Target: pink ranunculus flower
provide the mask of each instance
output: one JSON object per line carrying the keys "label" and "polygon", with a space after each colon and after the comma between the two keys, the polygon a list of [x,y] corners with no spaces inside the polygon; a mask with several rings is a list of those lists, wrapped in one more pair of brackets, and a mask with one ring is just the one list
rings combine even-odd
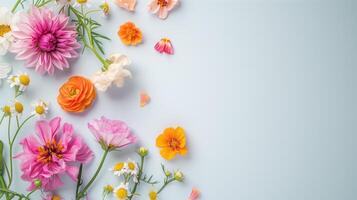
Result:
{"label": "pink ranunculus flower", "polygon": [[88,123],[88,127],[91,132],[92,132],[96,139],[101,145],[104,150],[108,150],[110,151],[124,147],[131,144],[135,143],[137,139],[131,132],[129,128],[126,124],[126,123],[119,120],[112,120],[108,119],[103,116],[101,119],[95,119],[92,121]]}
{"label": "pink ranunculus flower", "polygon": [[61,13],[59,14],[52,11],[46,8],[42,8],[32,7],[28,13],[21,13],[21,19],[17,24],[17,29],[13,31],[14,41],[10,51],[17,54],[15,58],[19,60],[26,60],[26,67],[33,68],[41,74],[47,73],[52,75],[56,68],[60,70],[71,67],[69,65],[68,59],[78,57],[77,49],[80,49],[80,44],[76,41],[77,34],[75,26],[71,25],[67,16]]}
{"label": "pink ranunculus flower", "polygon": [[168,15],[169,11],[170,11],[178,4],[179,0],[152,0],[148,6],[149,11],[154,14],[158,13],[157,14],[160,19],[166,19]]}
{"label": "pink ranunculus flower", "polygon": [[74,131],[71,124],[65,123],[62,128],[60,127],[61,123],[61,117],[57,117],[49,121],[41,120],[36,123],[36,136],[31,135],[23,139],[20,144],[23,146],[23,151],[14,157],[21,161],[21,168],[22,174],[21,178],[27,181],[31,182],[31,184],[28,188],[29,192],[36,188],[36,187],[32,180],[40,180],[42,184],[42,188],[46,191],[52,191],[63,185],[60,177],[65,174],[69,175],[76,182],[79,168],[75,164],[76,162],[87,163],[94,157],[93,153],[80,137],[74,135]]}

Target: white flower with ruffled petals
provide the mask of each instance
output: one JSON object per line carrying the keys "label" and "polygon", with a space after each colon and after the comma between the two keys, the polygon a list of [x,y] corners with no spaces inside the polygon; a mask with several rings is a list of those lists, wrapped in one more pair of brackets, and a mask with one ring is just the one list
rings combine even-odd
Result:
{"label": "white flower with ruffled petals", "polygon": [[14,40],[14,38],[12,34],[12,31],[15,30],[16,27],[15,26],[17,18],[10,10],[5,7],[0,7],[0,55],[5,55],[10,48]]}

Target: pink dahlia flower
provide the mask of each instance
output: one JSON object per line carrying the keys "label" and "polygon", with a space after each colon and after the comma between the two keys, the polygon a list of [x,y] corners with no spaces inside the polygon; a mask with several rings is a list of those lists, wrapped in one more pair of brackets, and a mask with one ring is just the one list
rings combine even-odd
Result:
{"label": "pink dahlia flower", "polygon": [[96,139],[101,145],[104,150],[113,150],[124,147],[131,144],[135,143],[137,139],[136,138],[131,132],[129,128],[126,124],[127,123],[117,120],[111,120],[104,117],[101,117],[101,119],[95,119],[91,122],[88,123],[88,127],[91,132],[92,132]]}
{"label": "pink dahlia flower", "polygon": [[69,18],[65,15],[61,13],[57,14],[46,8],[42,8],[32,7],[28,13],[23,13],[15,31],[13,31],[14,41],[11,50],[12,52],[17,54],[16,59],[21,60],[25,60],[27,67],[33,68],[41,74],[48,73],[52,75],[54,72],[55,68],[62,70],[69,67],[68,59],[74,58],[78,56],[78,52],[76,51],[80,46],[76,39],[77,34],[75,26],[69,24]]}
{"label": "pink dahlia flower", "polygon": [[31,184],[28,189],[30,191],[36,188],[36,187],[32,180],[40,180],[42,184],[42,188],[46,191],[51,191],[63,185],[60,176],[67,173],[75,182],[77,180],[78,170],[79,170],[77,166],[75,166],[75,162],[86,163],[90,161],[93,157],[93,153],[80,137],[74,135],[72,124],[65,123],[62,128],[60,128],[61,118],[57,117],[49,121],[41,120],[36,123],[36,131],[37,137],[31,135],[22,140],[20,144],[23,146],[23,151],[14,157],[17,158],[21,161],[22,179],[31,182]]}

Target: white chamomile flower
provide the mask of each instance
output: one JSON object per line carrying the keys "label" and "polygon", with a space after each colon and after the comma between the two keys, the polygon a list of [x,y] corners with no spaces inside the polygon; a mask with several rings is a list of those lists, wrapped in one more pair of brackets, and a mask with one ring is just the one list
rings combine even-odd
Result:
{"label": "white chamomile flower", "polygon": [[21,116],[23,112],[24,108],[23,104],[19,101],[15,99],[13,103],[13,109],[14,113],[18,116]]}
{"label": "white chamomile flower", "polygon": [[110,171],[113,171],[114,175],[119,176],[123,175],[126,171],[126,163],[124,162],[119,162],[115,164],[113,168],[110,168]]}
{"label": "white chamomile flower", "polygon": [[10,75],[9,77],[8,75],[7,81],[9,84],[11,88],[17,86],[19,85],[17,85],[18,81],[17,82],[18,77],[15,75]]}
{"label": "white chamomile flower", "polygon": [[128,198],[129,194],[128,188],[128,184],[122,183],[113,191],[115,197],[119,200],[126,200]]}
{"label": "white chamomile flower", "polygon": [[34,109],[35,110],[31,113],[34,114],[40,117],[45,117],[48,111],[48,105],[50,105],[46,102],[42,100],[40,100],[38,101],[32,105]]}
{"label": "white chamomile flower", "polygon": [[87,7],[87,8],[91,6],[90,1],[91,0],[75,0],[74,7],[79,7],[83,6]]}
{"label": "white chamomile flower", "polygon": [[12,69],[10,65],[6,63],[0,63],[0,86],[2,82],[2,78],[3,79],[7,78]]}
{"label": "white chamomile flower", "polygon": [[14,38],[12,34],[12,31],[16,29],[15,26],[17,17],[8,9],[5,7],[0,7],[0,55],[5,55],[11,46],[11,45],[14,40]]}
{"label": "white chamomile flower", "polygon": [[18,77],[14,80],[18,83],[15,84],[19,86],[19,91],[24,92],[29,85],[30,83],[30,78],[28,74],[26,73],[20,73],[15,77]]}
{"label": "white chamomile flower", "polygon": [[137,178],[138,170],[139,172],[137,164],[133,161],[129,159],[127,163],[126,164],[126,173],[132,176],[133,176],[133,178],[134,182],[138,182]]}

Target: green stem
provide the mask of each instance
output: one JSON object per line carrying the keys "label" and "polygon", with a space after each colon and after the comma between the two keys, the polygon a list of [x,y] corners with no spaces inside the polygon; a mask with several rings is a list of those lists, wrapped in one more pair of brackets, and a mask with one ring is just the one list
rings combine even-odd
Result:
{"label": "green stem", "polygon": [[38,190],[36,189],[33,190],[26,195],[27,199],[28,198],[36,191]]}
{"label": "green stem", "polygon": [[13,13],[14,13],[16,9],[21,2],[23,0],[17,0],[11,11]]}
{"label": "green stem", "polygon": [[158,193],[162,192],[163,189],[169,184],[175,180],[176,179],[172,178],[168,180],[165,180],[165,181],[162,187],[158,190],[157,194],[160,194]]}
{"label": "green stem", "polygon": [[15,133],[15,134],[11,140],[10,137],[10,128],[8,128],[9,133],[8,134],[9,139],[10,153],[9,152],[10,173],[8,174],[9,178],[8,188],[10,188],[11,184],[12,184],[13,174],[13,145],[20,131],[26,122],[31,119],[31,118],[35,116],[34,114],[32,115],[31,115],[22,122],[17,129]]}
{"label": "green stem", "polygon": [[144,164],[144,156],[140,156],[141,158],[140,162],[139,171],[137,178],[138,179],[136,183],[135,183],[133,188],[131,192],[131,194],[128,198],[128,200],[131,200],[134,196],[138,186],[140,183],[141,178],[143,170]]}
{"label": "green stem", "polygon": [[5,117],[5,113],[4,113],[1,118],[0,122],[0,126],[1,125]]}
{"label": "green stem", "polygon": [[39,8],[42,7],[49,3],[53,1],[54,0],[46,0],[48,1],[44,1],[40,4],[36,6]]}
{"label": "green stem", "polygon": [[79,170],[78,176],[77,178],[76,193],[75,192],[76,196],[76,200],[78,197],[78,195],[79,189],[82,183],[82,174],[83,164],[81,164]]}
{"label": "green stem", "polygon": [[19,199],[27,200],[31,200],[30,198],[25,196],[25,195],[19,193],[6,189],[0,188],[0,192],[2,192],[6,194],[7,195],[11,194],[12,195],[19,197]]}
{"label": "green stem", "polygon": [[84,188],[79,194],[77,198],[77,200],[78,200],[85,196],[85,195],[87,191],[93,183],[97,177],[102,168],[107,156],[109,152],[109,150],[105,150],[100,162],[100,163],[96,171],[90,180]]}

